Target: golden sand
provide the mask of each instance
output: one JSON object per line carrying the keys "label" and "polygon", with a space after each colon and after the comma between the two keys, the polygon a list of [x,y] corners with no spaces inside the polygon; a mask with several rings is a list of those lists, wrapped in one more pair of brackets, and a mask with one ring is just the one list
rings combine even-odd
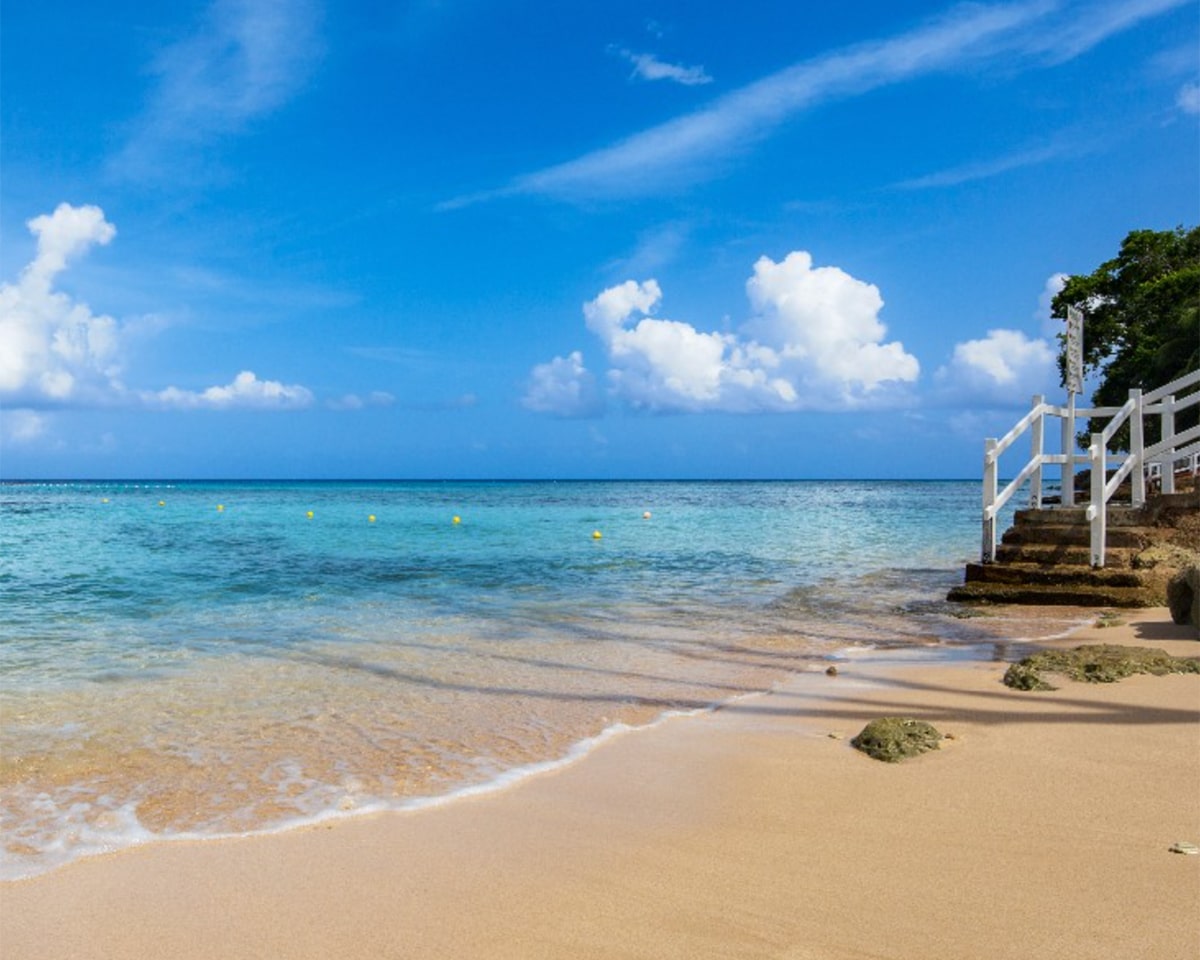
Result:
{"label": "golden sand", "polygon": [[[1200,675],[1136,676],[1108,686],[1063,682],[1058,691],[1020,694],[999,683],[1005,664],[983,661],[937,662],[922,654],[879,654],[852,658],[835,677],[804,673],[775,693],[608,741],[581,761],[493,794],[436,807],[245,839],[152,845],[74,864],[45,876],[0,886],[0,955],[6,960],[33,958],[739,958],[948,960],[1126,958],[1194,960],[1200,953],[1200,857],[1170,853],[1174,841],[1200,842]],[[940,749],[900,764],[880,764],[853,750],[848,741],[873,717],[898,714],[926,719],[951,736]],[[1124,626],[1085,631],[1064,641],[1156,645],[1176,654],[1200,655],[1194,629],[1172,626],[1163,609],[1139,613]]]}

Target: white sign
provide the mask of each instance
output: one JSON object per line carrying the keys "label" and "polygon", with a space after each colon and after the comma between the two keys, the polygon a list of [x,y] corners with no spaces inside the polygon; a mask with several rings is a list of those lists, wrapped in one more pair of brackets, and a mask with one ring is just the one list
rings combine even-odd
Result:
{"label": "white sign", "polygon": [[1082,392],[1083,370],[1083,331],[1084,315],[1077,307],[1069,306],[1067,310],[1066,373],[1066,387],[1069,394]]}

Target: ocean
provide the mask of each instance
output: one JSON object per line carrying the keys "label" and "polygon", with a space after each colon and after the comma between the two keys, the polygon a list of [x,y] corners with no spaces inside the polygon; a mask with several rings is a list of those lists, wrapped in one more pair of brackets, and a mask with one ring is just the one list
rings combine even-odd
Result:
{"label": "ocean", "polygon": [[1011,611],[969,616],[942,598],[979,550],[979,482],[129,482],[0,482],[0,879],[28,877],[85,856],[145,842],[266,832],[331,818],[445,802],[572,760],[604,737],[769,690],[796,671],[822,669],[851,648],[881,646],[964,647],[1031,640],[1071,628],[1083,611]]}

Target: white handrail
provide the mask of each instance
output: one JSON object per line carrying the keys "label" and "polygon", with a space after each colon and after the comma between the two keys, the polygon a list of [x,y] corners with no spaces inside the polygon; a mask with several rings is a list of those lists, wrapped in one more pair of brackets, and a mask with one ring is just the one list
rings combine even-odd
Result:
{"label": "white handrail", "polygon": [[[1200,470],[1200,426],[1177,432],[1175,428],[1176,413],[1200,404],[1200,388],[1178,400],[1178,393],[1200,384],[1200,369],[1146,393],[1131,389],[1127,402],[1119,407],[1075,408],[1073,402],[1066,406],[1047,404],[1042,396],[1033,396],[1032,408],[1001,439],[986,439],[983,470],[982,539],[981,561],[988,564],[996,558],[996,522],[1000,511],[1026,482],[1030,482],[1030,507],[1042,507],[1043,467],[1052,465],[1061,467],[1061,502],[1066,507],[1074,504],[1074,466],[1088,463],[1091,471],[1091,497],[1085,515],[1090,525],[1090,550],[1092,566],[1103,567],[1105,558],[1108,504],[1127,477],[1131,480],[1131,505],[1138,506],[1145,504],[1147,475],[1158,478],[1163,493],[1174,492],[1175,462],[1190,459],[1193,474]],[[1031,433],[1031,456],[1002,491],[998,489],[999,459],[1028,429]],[[1080,454],[1066,449],[1074,444],[1073,427],[1075,418],[1109,419],[1102,432],[1092,434],[1087,453]],[[1129,451],[1109,478],[1107,443],[1127,421],[1130,432]],[[1048,455],[1043,448],[1046,416],[1062,419],[1062,453]],[[1144,417],[1160,417],[1162,440],[1147,447],[1144,442]]]}
{"label": "white handrail", "polygon": [[1154,402],[1169,395],[1177,395],[1181,390],[1193,385],[1200,384],[1200,368],[1145,394],[1145,402]]}

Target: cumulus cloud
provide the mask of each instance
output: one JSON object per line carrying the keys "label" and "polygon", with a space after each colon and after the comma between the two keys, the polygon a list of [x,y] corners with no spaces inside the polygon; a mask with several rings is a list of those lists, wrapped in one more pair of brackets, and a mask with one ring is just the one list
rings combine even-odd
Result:
{"label": "cumulus cloud", "polygon": [[16,412],[50,406],[146,405],[173,409],[226,409],[234,407],[293,409],[312,404],[312,393],[302,386],[258,379],[253,372],[243,371],[229,384],[196,391],[170,387],[155,391],[132,391],[119,379],[123,366],[123,340],[128,328],[109,316],[94,314],[89,306],[54,288],[54,282],[73,261],[97,245],[109,244],[117,232],[99,207],[62,204],[53,213],[32,218],[27,225],[38,241],[35,257],[22,271],[17,282],[0,284],[0,400],[8,408],[6,435],[12,440],[31,439],[40,433],[39,420]]}
{"label": "cumulus cloud", "polygon": [[548,362],[535,366],[531,372],[522,403],[528,410],[564,417],[584,417],[596,415],[603,409],[603,400],[598,389],[595,377],[585,368],[581,352],[575,351],[566,357],[556,357]]}
{"label": "cumulus cloud", "polygon": [[112,317],[94,314],[88,306],[52,288],[56,277],[65,270],[70,260],[87,252],[92,246],[109,244],[116,232],[97,206],[76,207],[63,203],[51,214],[39,216],[26,223],[38,241],[35,257],[23,270],[16,284],[0,284],[0,377],[0,396],[14,404],[95,399],[119,390],[119,327]]}
{"label": "cumulus cloud", "polygon": [[[835,267],[814,267],[810,254],[799,251],[776,263],[766,256],[759,259],[745,289],[755,313],[738,332],[705,332],[686,322],[654,316],[663,294],[656,280],[628,281],[605,290],[582,307],[587,328],[604,345],[609,365],[606,376],[609,395],[635,408],[656,411],[689,411],[838,410],[905,402],[904,385],[916,381],[920,365],[897,341],[885,342],[886,328],[877,315],[884,305],[878,289]],[[579,401],[592,381],[578,352],[535,368],[525,402],[530,409],[576,416],[599,412],[599,404]]]}
{"label": "cumulus cloud", "polygon": [[655,55],[647,53],[638,53],[622,48],[615,51],[633,65],[633,76],[646,81],[669,80],[687,86],[703,85],[712,82],[712,77],[700,66],[686,66],[668,63],[658,59]]}
{"label": "cumulus cloud", "polygon": [[300,385],[285,385],[277,381],[260,381],[252,371],[241,371],[229,385],[210,387],[202,391],[183,390],[172,386],[156,392],[143,392],[140,397],[149,405],[177,409],[208,409],[221,410],[235,408],[275,409],[295,409],[310,406],[313,400],[312,392]]}
{"label": "cumulus cloud", "polygon": [[946,399],[967,398],[973,401],[1009,406],[1025,406],[1031,395],[1048,392],[1058,381],[1055,348],[1045,339],[1031,339],[1019,330],[993,329],[983,338],[960,343],[955,346],[950,363],[936,371],[935,380]]}
{"label": "cumulus cloud", "polygon": [[780,357],[794,368],[809,393],[830,392],[841,396],[837,406],[850,405],[888,382],[915,382],[920,369],[916,358],[905,352],[900,342],[885,343],[886,328],[877,316],[884,304],[877,286],[856,279],[836,266],[814,267],[811,255],[804,251],[791,253],[778,265],[765,256],[755,264],[754,275],[747,285],[748,296],[761,315],[748,328],[766,345],[778,351]]}

